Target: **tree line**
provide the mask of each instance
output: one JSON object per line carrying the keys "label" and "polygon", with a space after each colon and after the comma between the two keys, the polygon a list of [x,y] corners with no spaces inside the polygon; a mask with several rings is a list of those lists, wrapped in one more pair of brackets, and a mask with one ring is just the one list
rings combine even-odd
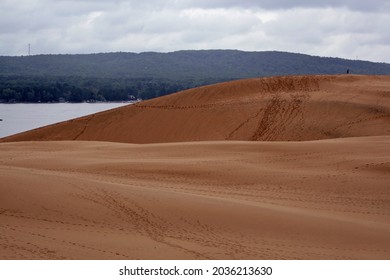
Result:
{"label": "tree line", "polygon": [[196,81],[192,80],[178,81],[163,79],[144,78],[144,79],[87,78],[79,77],[17,77],[0,77],[0,103],[18,103],[23,102],[36,103],[40,102],[44,103],[59,102],[99,102],[128,101],[140,99],[144,100],[153,98],[180,91],[186,89],[218,81],[209,81]]}

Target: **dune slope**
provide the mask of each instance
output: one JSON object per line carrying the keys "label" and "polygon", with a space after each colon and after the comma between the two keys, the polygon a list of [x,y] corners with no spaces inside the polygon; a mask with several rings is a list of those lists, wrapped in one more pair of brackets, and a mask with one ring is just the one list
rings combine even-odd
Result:
{"label": "dune slope", "polygon": [[390,167],[390,136],[350,138],[305,142],[241,142],[231,141],[140,145],[117,143],[73,141],[0,143],[0,259],[390,259]]}
{"label": "dune slope", "polygon": [[143,102],[30,131],[2,139],[1,141],[58,140],[80,140],[134,143],[156,143],[217,140],[284,141],[297,141],[362,136],[390,135],[390,76],[371,76],[341,75],[339,76],[295,76],[252,79],[236,81],[198,88]]}

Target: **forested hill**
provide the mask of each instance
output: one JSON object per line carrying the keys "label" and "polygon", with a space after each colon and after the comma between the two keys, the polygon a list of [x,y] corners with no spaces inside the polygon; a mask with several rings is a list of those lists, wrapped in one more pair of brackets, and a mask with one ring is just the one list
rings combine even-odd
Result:
{"label": "forested hill", "polygon": [[346,59],[318,57],[300,54],[273,51],[263,52],[248,52],[232,50],[202,50],[198,51],[181,51],[166,53],[147,52],[143,53],[109,53],[78,55],[40,55],[16,57],[0,56],[0,102],[54,102],[61,98],[70,101],[81,101],[90,99],[107,100],[126,100],[131,97],[144,99],[151,98],[187,88],[228,80],[265,76],[312,74],[334,74],[345,73],[348,68],[352,74],[390,74],[390,64]]}
{"label": "forested hill", "polygon": [[202,50],[200,51],[181,51],[166,53],[147,52],[138,54],[134,53],[109,53],[78,55],[43,55],[16,57],[0,57],[0,75],[15,75],[72,76],[108,78],[161,78],[177,80],[186,79],[207,79],[211,78],[226,79],[246,78],[260,76],[308,74],[332,74],[343,73],[349,68],[355,74],[390,74],[390,64],[334,58],[328,58],[282,52],[249,52],[230,50]]}

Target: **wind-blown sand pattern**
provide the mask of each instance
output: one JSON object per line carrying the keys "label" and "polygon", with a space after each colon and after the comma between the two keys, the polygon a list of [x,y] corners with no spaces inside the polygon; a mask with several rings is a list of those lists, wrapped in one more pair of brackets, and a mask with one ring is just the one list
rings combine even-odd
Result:
{"label": "wind-blown sand pattern", "polygon": [[[191,90],[32,131],[3,139],[3,141],[25,141],[0,144],[0,259],[390,259],[390,76],[315,76],[311,77],[287,77],[245,80]],[[87,141],[31,141],[44,140],[91,140]],[[142,145],[116,142],[155,143]]]}

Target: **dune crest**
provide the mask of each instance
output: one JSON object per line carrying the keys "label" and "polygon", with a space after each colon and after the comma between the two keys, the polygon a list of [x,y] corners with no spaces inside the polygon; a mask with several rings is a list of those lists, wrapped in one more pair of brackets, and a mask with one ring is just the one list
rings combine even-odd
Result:
{"label": "dune crest", "polygon": [[293,76],[251,79],[235,81],[197,88],[127,106],[34,130],[1,139],[0,141],[73,140],[103,141],[133,143],[157,143],[220,140],[271,141],[298,141],[363,136],[390,135],[390,76],[338,75],[340,76]]}

